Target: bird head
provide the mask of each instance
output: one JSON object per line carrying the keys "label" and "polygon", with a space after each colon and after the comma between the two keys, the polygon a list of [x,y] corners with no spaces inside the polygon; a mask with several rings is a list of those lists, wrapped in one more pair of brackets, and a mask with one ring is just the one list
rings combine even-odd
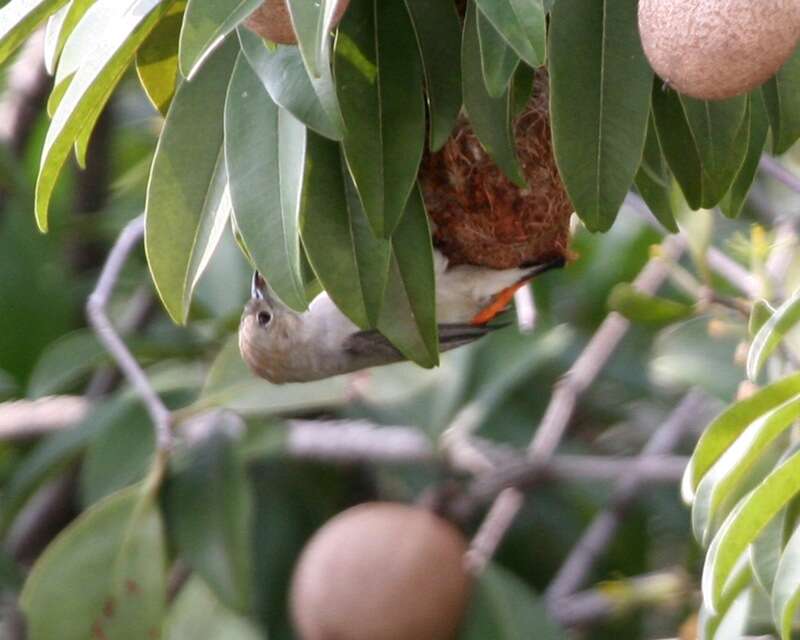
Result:
{"label": "bird head", "polygon": [[293,371],[303,357],[296,344],[302,323],[301,316],[284,305],[274,294],[261,275],[255,271],[251,286],[251,298],[246,304],[241,318],[239,332],[239,346],[243,359],[254,373],[274,383],[294,381]]}

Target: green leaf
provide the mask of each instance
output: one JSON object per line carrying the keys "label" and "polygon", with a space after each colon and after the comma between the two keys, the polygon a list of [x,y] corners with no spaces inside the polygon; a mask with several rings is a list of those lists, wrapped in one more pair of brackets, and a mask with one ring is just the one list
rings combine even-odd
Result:
{"label": "green leaf", "polygon": [[774,154],[781,154],[787,151],[800,137],[800,47],[798,47],[792,56],[775,75],[763,85],[762,90],[772,131],[772,146]]}
{"label": "green leaf", "polygon": [[747,376],[755,382],[762,367],[788,333],[800,322],[800,289],[793,294],[793,295],[777,308],[770,318],[763,325],[753,339],[748,353],[747,366]]}
{"label": "green leaf", "polygon": [[769,302],[763,299],[760,299],[753,302],[749,319],[748,320],[748,333],[751,338],[754,337],[775,312],[775,310]]}
{"label": "green leaf", "polygon": [[535,68],[543,64],[545,59],[545,14],[541,0],[476,0],[479,12],[486,17],[505,40],[528,65]]}
{"label": "green leaf", "polygon": [[746,563],[731,581],[728,589],[716,609],[716,613],[712,614],[706,607],[701,607],[698,618],[698,640],[727,640],[741,637],[746,631],[751,608],[751,596],[752,572]]}
{"label": "green leaf", "polygon": [[93,504],[113,493],[138,482],[145,478],[152,463],[155,450],[155,442],[152,421],[144,407],[139,403],[131,403],[125,411],[118,411],[104,428],[92,438],[83,458],[80,470],[79,487],[81,502],[85,507]]}
{"label": "green leaf", "polygon": [[192,577],[181,589],[167,619],[164,637],[167,640],[265,640],[265,636],[247,619],[238,615],[223,605],[203,581],[197,577]]}
{"label": "green leaf", "polygon": [[605,0],[589,3],[579,0],[559,0],[553,9],[550,27],[550,55],[551,119],[555,157],[568,193],[577,213],[590,231],[605,231],[611,226],[635,176],[641,160],[646,137],[653,74],[643,54],[637,28],[636,0]]}
{"label": "green leaf", "polygon": [[720,101],[701,101],[681,95],[680,99],[694,142],[701,168],[701,190],[700,207],[711,208],[717,205],[727,193],[743,164],[748,147],[749,134],[748,101],[747,95]]}
{"label": "green leaf", "polygon": [[141,85],[152,104],[162,115],[166,114],[175,92],[179,76],[178,61],[178,46],[185,2],[180,1],[173,4],[169,10],[137,52],[136,69]]}
{"label": "green leaf", "polygon": [[685,472],[682,485],[682,495],[686,502],[692,502],[698,484],[720,457],[750,424],[779,405],[800,394],[800,373],[786,377],[763,388],[750,397],[739,401],[730,406],[708,425],[696,446]]}
{"label": "green leaf", "polygon": [[332,21],[338,0],[320,0],[316,3],[305,0],[287,0],[287,5],[303,62],[313,86],[327,115],[336,131],[343,132],[344,127],[336,93],[336,89],[331,70],[330,33],[332,29]]}
{"label": "green leaf", "polygon": [[58,176],[74,142],[83,134],[85,129],[93,126],[116,85],[134,56],[135,52],[169,7],[170,3],[159,0],[137,0],[120,18],[109,25],[90,57],[76,72],[54,114],[45,139],[36,189],[36,217],[39,228],[46,232],[49,202]]}
{"label": "green leaf", "polygon": [[260,271],[283,302],[295,310],[302,311],[308,308],[301,271],[301,251],[299,235],[300,190],[304,165],[306,129],[297,119],[274,103],[244,57],[240,54],[231,77],[225,109],[225,155],[229,176],[231,196],[237,226],[241,234],[241,240]]}
{"label": "green leaf", "polygon": [[620,283],[613,288],[608,300],[608,306],[610,310],[617,312],[633,322],[658,327],[662,327],[685,319],[693,315],[694,311],[692,306],[664,298],[643,293],[628,283]]}
{"label": "green leaf", "polygon": [[482,72],[487,93],[493,98],[501,98],[507,90],[512,77],[520,62],[520,58],[496,30],[482,12],[477,11],[477,24],[479,39]]}
{"label": "green leaf", "polygon": [[52,115],[69,83],[69,79],[90,57],[98,42],[98,33],[105,33],[109,26],[122,17],[136,0],[94,0],[87,9],[67,37],[58,62],[54,84],[54,90],[58,89],[59,96],[51,95],[48,101],[48,113]]}
{"label": "green leaf", "polygon": [[438,336],[436,318],[436,292],[431,235],[428,219],[419,189],[415,188],[407,204],[405,213],[392,238],[392,255],[383,303],[376,327],[409,359],[424,367],[435,367],[439,361]]}
{"label": "green leaf", "polygon": [[50,17],[46,28],[44,50],[44,62],[47,72],[51,75],[55,72],[57,62],[66,41],[87,10],[91,7],[94,0],[71,0]]}
{"label": "green leaf", "polygon": [[671,194],[672,186],[672,175],[664,157],[658,139],[654,117],[650,115],[647,134],[642,162],[635,177],[635,183],[637,190],[656,218],[669,231],[676,234],[679,230],[673,211]]}
{"label": "green leaf", "polygon": [[666,159],[680,187],[689,206],[695,210],[701,208],[702,198],[702,169],[697,149],[679,96],[674,90],[666,88],[656,81],[652,94],[652,107],[659,143]]}
{"label": "green leaf", "polygon": [[301,236],[309,260],[326,291],[338,308],[362,329],[374,327],[378,318],[389,265],[390,247],[388,241],[374,237],[354,189],[347,178],[337,144],[308,131],[307,138],[306,162],[301,199]]}
{"label": "green leaf", "polygon": [[534,629],[536,640],[562,640],[567,638],[567,634],[550,619],[543,602],[531,591],[530,587],[513,574],[493,563],[480,576],[473,592],[471,605],[459,636],[463,640],[530,640]]}
{"label": "green leaf", "polygon": [[316,382],[292,384],[274,385],[255,377],[245,364],[240,354],[237,335],[233,335],[225,344],[212,365],[205,385],[197,401],[185,411],[192,415],[214,408],[227,408],[241,415],[263,415],[307,412],[343,406],[346,401],[346,377],[342,376]]}
{"label": "green leaf", "polygon": [[130,401],[117,400],[101,404],[93,410],[82,423],[68,430],[62,431],[40,442],[27,456],[4,489],[3,499],[0,503],[0,533],[7,530],[19,510],[38,487],[64,469],[77,458],[91,440],[131,409]]}
{"label": "green leaf", "polygon": [[345,133],[342,143],[348,166],[372,229],[377,236],[388,238],[398,224],[415,181],[422,156],[425,133],[425,114],[422,85],[423,77],[414,31],[402,0],[353,0],[338,29],[334,57],[337,92],[345,126]]}
{"label": "green leaf", "polygon": [[0,64],[8,58],[22,42],[26,40],[41,23],[50,15],[57,11],[66,4],[68,0],[13,0],[0,9]]}
{"label": "green leaf", "polygon": [[180,70],[185,78],[191,80],[211,52],[222,43],[226,36],[234,29],[260,5],[262,0],[188,0],[180,36],[179,53]]}
{"label": "green leaf", "polygon": [[781,511],[779,515],[772,520],[752,544],[750,552],[750,565],[753,572],[753,576],[759,585],[767,595],[771,593],[784,545],[787,516],[788,508]]}
{"label": "green leaf", "polygon": [[707,554],[703,571],[702,590],[706,604],[712,611],[721,602],[728,580],[741,556],[765,527],[800,490],[800,453],[795,453],[767,476],[737,507],[728,517],[715,537]]}
{"label": "green leaf", "polygon": [[71,390],[71,386],[85,377],[94,367],[108,360],[108,355],[93,333],[87,330],[80,330],[62,336],[44,350],[30,376],[27,389],[28,397],[37,398]]}
{"label": "green leaf", "polygon": [[143,493],[142,487],[136,486],[113,495],[85,512],[56,538],[37,561],[25,584],[20,600],[22,608],[26,615],[28,636],[32,640],[84,640],[91,635],[117,640],[146,638],[159,633],[166,597],[165,549],[161,519],[152,495]]}
{"label": "green leaf", "polygon": [[[725,508],[732,505],[731,499],[744,484],[748,476],[764,457],[768,450],[776,441],[800,416],[800,397],[793,397],[777,407],[760,416],[750,424],[716,462],[699,484],[692,508],[693,529],[698,540],[705,541],[716,523],[722,520]],[[766,466],[770,469],[775,461],[767,460]]]}
{"label": "green leaf", "polygon": [[766,143],[769,125],[765,104],[761,92],[757,91],[750,95],[750,102],[748,111],[749,123],[749,140],[745,159],[730,189],[720,203],[720,208],[725,215],[730,218],[737,218],[741,212],[757,173],[760,159]]}
{"label": "green leaf", "polygon": [[342,136],[341,124],[330,119],[317,93],[317,89],[307,74],[298,47],[291,45],[269,45],[256,34],[247,29],[239,28],[238,35],[242,49],[248,61],[274,102],[288,111],[309,128],[330,139],[339,140]]}
{"label": "green leaf", "polygon": [[177,323],[185,323],[193,290],[203,272],[225,226],[230,209],[224,158],[223,137],[224,105],[227,87],[238,49],[235,38],[230,38],[224,46],[216,51],[192,81],[182,83],[173,99],[156,148],[148,187],[145,217],[145,247],[151,273],[159,295],[172,319]]}
{"label": "green leaf", "polygon": [[796,528],[782,552],[775,576],[772,591],[773,618],[776,626],[781,635],[781,640],[792,640],[792,632],[794,625],[795,615],[800,604],[800,528]]}
{"label": "green leaf", "polygon": [[514,134],[514,93],[513,86],[508,89],[502,98],[492,98],[487,91],[484,81],[480,53],[480,46],[477,21],[477,11],[473,3],[468,3],[464,27],[462,45],[462,81],[464,106],[472,126],[481,143],[507,177],[520,187],[526,185],[516,153],[516,146]]}
{"label": "green leaf", "polygon": [[252,562],[250,532],[252,512],[252,496],[244,464],[235,450],[235,428],[240,428],[237,418],[225,413],[206,418],[214,421],[207,436],[190,446],[189,450],[175,462],[175,470],[166,488],[165,505],[170,530],[174,535],[177,551],[186,564],[210,585],[221,602],[237,611],[246,611],[250,604]]}
{"label": "green leaf", "polygon": [[430,136],[429,146],[432,151],[437,151],[443,146],[451,133],[461,108],[462,100],[460,75],[451,71],[460,68],[461,32],[461,25],[453,3],[427,0],[404,0],[410,16],[419,48],[426,82]]}

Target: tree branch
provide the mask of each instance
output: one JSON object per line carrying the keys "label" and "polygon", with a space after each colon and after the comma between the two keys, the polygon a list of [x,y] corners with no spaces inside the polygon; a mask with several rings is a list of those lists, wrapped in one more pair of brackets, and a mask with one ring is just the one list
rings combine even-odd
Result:
{"label": "tree branch", "polygon": [[558,610],[562,599],[575,592],[585,580],[597,558],[608,545],[616,532],[624,512],[633,502],[642,486],[642,474],[648,457],[666,454],[678,445],[689,426],[701,418],[706,400],[704,395],[697,391],[690,391],[655,433],[641,452],[641,459],[632,463],[628,473],[622,476],[606,509],[598,514],[575,546],[546,591],[545,596],[552,611]]}
{"label": "tree branch", "polygon": [[86,398],[79,396],[51,396],[33,400],[19,400],[0,404],[0,441],[12,441],[33,438],[66,428],[70,428],[79,422],[88,414],[90,403]]}
{"label": "tree branch", "polygon": [[[528,448],[528,458],[536,465],[542,465],[551,457],[561,440],[575,409],[578,397],[589,387],[606,364],[629,329],[630,322],[615,311],[606,318],[573,365],[556,386],[544,415]],[[479,572],[486,566],[523,503],[523,494],[516,489],[509,488],[502,491],[494,502],[474,538],[466,559],[467,565],[472,571]],[[685,240],[678,236],[670,236],[664,240],[659,257],[651,258],[632,285],[638,290],[650,294],[655,293],[669,275],[669,262],[676,260],[684,250]]]}
{"label": "tree branch", "polygon": [[95,289],[89,297],[86,307],[89,322],[101,342],[109,352],[126,378],[141,398],[152,420],[156,436],[156,445],[159,451],[169,451],[172,442],[171,425],[171,414],[154,390],[147,377],[113,326],[106,312],[106,307],[123,266],[129,255],[142,239],[144,232],[144,216],[140,215],[129,223],[123,230],[111,250],[106,261]]}

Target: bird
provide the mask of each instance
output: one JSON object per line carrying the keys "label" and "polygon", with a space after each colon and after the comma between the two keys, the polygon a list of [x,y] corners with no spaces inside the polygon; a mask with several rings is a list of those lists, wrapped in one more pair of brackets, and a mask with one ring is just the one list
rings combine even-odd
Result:
{"label": "bird", "polygon": [[[275,384],[309,382],[364,369],[402,361],[406,358],[378,330],[362,330],[340,311],[324,290],[314,298],[305,312],[297,312],[284,305],[257,270],[252,277],[251,296],[244,307],[238,334],[241,355],[253,373]],[[434,251],[434,268],[436,279],[436,306],[440,351],[444,352],[471,343],[504,325],[490,324],[509,304],[516,290],[538,275],[566,264],[563,257],[517,268],[495,269],[466,264],[451,266],[442,252]]]}

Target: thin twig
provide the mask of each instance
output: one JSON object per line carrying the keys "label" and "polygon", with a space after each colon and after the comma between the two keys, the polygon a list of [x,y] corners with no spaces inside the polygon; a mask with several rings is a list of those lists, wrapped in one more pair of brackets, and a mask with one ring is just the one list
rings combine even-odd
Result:
{"label": "thin twig", "polygon": [[795,192],[800,193],[800,177],[785,167],[774,158],[766,154],[763,154],[759,163],[759,169],[764,173]]}
{"label": "thin twig", "polygon": [[[746,269],[715,247],[709,247],[706,255],[706,259],[711,270],[728,282],[749,298],[755,298],[760,295],[761,287],[758,279]],[[666,235],[668,232],[656,219],[645,202],[637,194],[629,193],[624,202],[647,223],[661,234]]]}
{"label": "thin twig", "polygon": [[688,457],[673,455],[655,455],[636,458],[624,457],[611,457],[588,455],[558,455],[541,467],[529,461],[521,461],[507,466],[483,477],[476,479],[469,490],[468,497],[476,501],[484,501],[495,496],[505,488],[514,487],[523,491],[545,481],[606,481],[623,477],[630,473],[632,464],[636,464],[641,480],[646,483],[674,483],[680,480],[688,462]]}
{"label": "thin twig", "polygon": [[551,609],[555,612],[560,606],[561,600],[573,594],[585,580],[599,555],[608,546],[618,527],[623,513],[630,505],[637,495],[642,485],[642,472],[646,463],[645,458],[668,453],[678,445],[689,426],[702,418],[702,410],[706,401],[704,395],[696,391],[690,391],[655,433],[642,450],[642,460],[631,465],[628,474],[622,476],[606,509],[596,516],[577,544],[573,546],[572,551],[547,589],[546,598]]}
{"label": "thin twig", "polygon": [[645,607],[674,607],[684,602],[691,589],[687,575],[681,569],[632,577],[607,583],[596,588],[574,594],[569,598],[561,602],[558,608],[551,611],[551,615],[564,627],[583,627],[613,617],[621,615],[633,609]]}
{"label": "thin twig", "polygon": [[144,216],[140,215],[125,226],[111,250],[106,261],[95,289],[89,297],[86,307],[89,322],[94,329],[99,339],[109,352],[129,382],[140,396],[153,422],[156,436],[156,445],[159,451],[169,451],[172,442],[170,413],[153,388],[146,375],[113,326],[106,312],[106,307],[123,266],[129,255],[141,240],[144,233]]}
{"label": "thin twig", "polygon": [[11,441],[27,439],[72,427],[82,420],[88,413],[91,404],[86,398],[79,396],[49,396],[34,400],[20,400],[0,403],[0,441]]}
{"label": "thin twig", "polygon": [[[579,396],[587,389],[599,374],[625,335],[630,325],[629,321],[616,312],[611,312],[604,321],[566,375],[557,383],[544,416],[528,448],[528,456],[536,465],[543,464],[551,457],[561,440],[572,416]],[[466,560],[467,566],[471,571],[480,572],[489,561],[523,503],[523,494],[515,489],[506,489],[499,494],[472,541]],[[657,257],[650,260],[633,283],[635,288],[645,293],[654,293],[669,276],[669,262],[677,260],[686,245],[684,239],[678,236],[670,236],[663,241],[660,254],[664,259]]]}

